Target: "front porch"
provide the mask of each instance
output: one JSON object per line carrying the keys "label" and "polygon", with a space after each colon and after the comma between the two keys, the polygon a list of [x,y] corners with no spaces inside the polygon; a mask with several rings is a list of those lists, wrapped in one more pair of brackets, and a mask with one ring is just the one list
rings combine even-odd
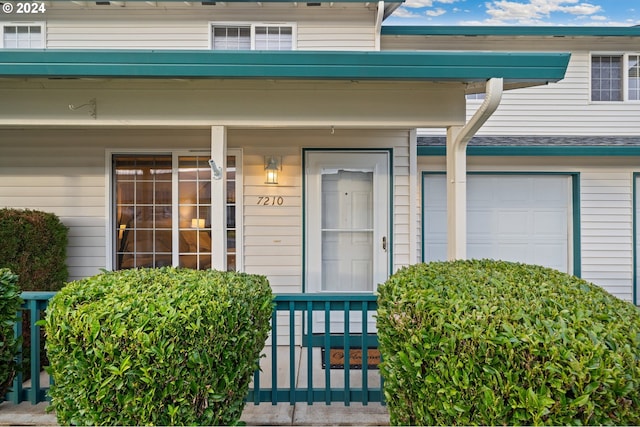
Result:
{"label": "front porch", "polygon": [[[294,425],[333,424],[388,425],[388,415],[384,402],[381,377],[378,368],[377,338],[372,322],[377,306],[376,296],[371,294],[280,294],[276,296],[272,320],[272,333],[266,344],[261,361],[261,369],[255,373],[242,420],[249,425]],[[0,406],[0,424],[15,424],[22,417],[32,417],[32,422],[24,421],[37,425],[55,423],[55,417],[45,414],[49,378],[40,365],[40,328],[36,323],[54,292],[25,292],[22,296],[24,301],[23,308],[29,313],[32,332],[30,336],[31,354],[29,355],[31,380],[23,382],[22,373],[17,376],[5,403]],[[21,323],[17,322],[15,328],[16,334],[21,335]],[[336,324],[343,326],[342,333],[336,333]],[[310,324],[314,325],[312,335],[307,334]],[[318,325],[324,330],[318,333]],[[342,355],[343,359],[335,360]]]}

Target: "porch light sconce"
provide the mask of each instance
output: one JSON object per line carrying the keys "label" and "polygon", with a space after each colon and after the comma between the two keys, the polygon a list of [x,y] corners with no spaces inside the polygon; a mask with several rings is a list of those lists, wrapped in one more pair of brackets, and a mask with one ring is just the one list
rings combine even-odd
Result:
{"label": "porch light sconce", "polygon": [[282,168],[282,162],[280,157],[273,156],[265,157],[265,166],[264,168],[266,172],[266,179],[265,184],[278,184],[278,175]]}
{"label": "porch light sconce", "polygon": [[212,172],[212,178],[215,180],[220,180],[222,177],[222,167],[217,166],[214,160],[215,159],[210,159],[209,158],[208,163],[211,168]]}

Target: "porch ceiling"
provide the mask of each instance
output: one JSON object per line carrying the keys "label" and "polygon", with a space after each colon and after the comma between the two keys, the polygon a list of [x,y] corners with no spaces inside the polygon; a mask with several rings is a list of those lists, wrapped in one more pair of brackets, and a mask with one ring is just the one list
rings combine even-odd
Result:
{"label": "porch ceiling", "polygon": [[1,50],[0,55],[0,77],[91,78],[171,78],[204,79],[233,79],[237,78],[396,81],[454,81],[472,84],[496,77],[504,79],[506,88],[538,85],[561,80],[565,74],[570,57],[570,53],[491,52],[372,51],[362,52],[308,51],[219,51],[197,50],[190,51],[109,50]]}

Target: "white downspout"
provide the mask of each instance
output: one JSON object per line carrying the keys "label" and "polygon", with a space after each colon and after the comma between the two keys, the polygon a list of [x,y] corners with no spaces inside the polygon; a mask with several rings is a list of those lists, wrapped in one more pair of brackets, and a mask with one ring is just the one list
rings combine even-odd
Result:
{"label": "white downspout", "polygon": [[378,1],[378,7],[376,15],[375,26],[375,30],[374,51],[380,51],[381,47],[381,30],[382,22],[384,18],[384,1]]}
{"label": "white downspout", "polygon": [[476,133],[497,109],[501,102],[503,90],[503,78],[492,78],[487,81],[485,100],[470,120],[463,126],[452,126],[447,129],[446,156],[447,204],[447,255],[449,260],[466,259],[467,236],[466,209],[466,149],[468,143]]}

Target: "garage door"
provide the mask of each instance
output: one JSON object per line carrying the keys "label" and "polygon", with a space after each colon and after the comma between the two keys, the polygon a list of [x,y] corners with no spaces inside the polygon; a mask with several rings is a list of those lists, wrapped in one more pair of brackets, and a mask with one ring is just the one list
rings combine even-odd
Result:
{"label": "garage door", "polygon": [[[497,174],[470,174],[467,178],[467,257],[475,259],[486,258],[507,260],[541,265],[571,273],[572,258],[571,253],[571,177],[566,175]],[[423,252],[425,261],[447,260],[447,223],[446,182],[444,174],[424,174],[423,179]]]}

